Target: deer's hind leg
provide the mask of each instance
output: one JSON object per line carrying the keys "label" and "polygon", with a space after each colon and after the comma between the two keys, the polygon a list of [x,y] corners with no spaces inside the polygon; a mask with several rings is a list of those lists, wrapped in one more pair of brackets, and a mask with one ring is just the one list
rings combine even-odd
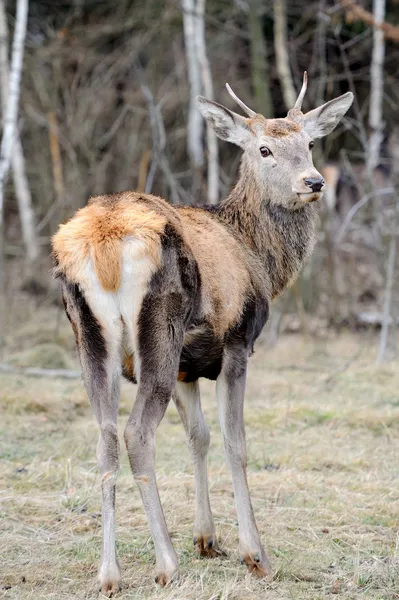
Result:
{"label": "deer's hind leg", "polygon": [[125,429],[125,439],[132,472],[140,491],[155,549],[156,559],[156,572],[155,581],[161,585],[165,585],[179,576],[178,559],[168,532],[156,482],[155,467],[155,441],[156,431],[168,406],[177,377],[180,355],[183,343],[184,320],[181,294],[172,292],[163,294],[149,293],[144,300],[139,317],[137,350],[139,367],[138,378],[139,385],[135,404]]}
{"label": "deer's hind leg", "polygon": [[[120,361],[119,354],[122,330],[122,325],[111,295],[106,296],[107,310],[96,310],[96,304],[100,296],[90,298],[90,306],[78,285],[71,284],[64,280],[62,287],[63,297],[67,314],[74,330],[78,353],[82,369],[84,382],[89,399],[99,425],[99,436],[97,448],[97,457],[101,478],[102,502],[102,547],[101,560],[98,573],[99,586],[102,593],[110,597],[120,589],[121,583],[120,570],[116,554],[115,539],[115,509],[116,481],[119,468],[119,444],[117,432],[117,415],[119,400],[120,374]],[[101,320],[96,317],[94,313],[101,314]]]}
{"label": "deer's hind leg", "polygon": [[173,398],[185,429],[194,467],[195,478],[196,512],[193,535],[193,540],[197,553],[201,556],[214,558],[222,553],[217,544],[216,533],[209,498],[207,464],[207,458],[210,442],[209,429],[204,418],[201,407],[199,385],[198,381],[187,383],[178,381],[173,394]]}

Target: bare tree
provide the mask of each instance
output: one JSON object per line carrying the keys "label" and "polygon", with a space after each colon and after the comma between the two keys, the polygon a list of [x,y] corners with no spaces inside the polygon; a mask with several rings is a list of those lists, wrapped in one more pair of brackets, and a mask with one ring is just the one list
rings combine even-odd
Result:
{"label": "bare tree", "polygon": [[[30,191],[25,171],[25,163],[22,146],[18,130],[15,133],[14,143],[11,155],[11,163],[13,174],[14,185],[21,223],[22,235],[26,251],[26,255],[28,262],[34,261],[39,256],[39,247],[35,227],[35,218]],[[4,116],[7,109],[9,87],[8,43],[8,30],[4,0],[0,0],[0,76],[2,111]]]}
{"label": "bare tree", "polygon": [[294,105],[297,97],[294,87],[290,68],[288,52],[287,33],[286,4],[286,0],[275,0],[274,5],[274,44],[276,60],[276,66],[279,77],[285,103],[287,110],[291,109]]}
{"label": "bare tree", "polygon": [[[209,98],[213,99],[213,88],[210,68],[206,50],[205,27],[205,0],[182,0],[184,33],[190,89],[189,112],[187,134],[189,155],[196,179],[201,179],[201,172],[204,162],[203,137],[203,124],[196,106],[196,95],[204,94]],[[207,127],[208,165],[208,202],[215,204],[218,200],[219,178],[218,147],[216,135],[208,124]],[[194,183],[194,194],[198,189],[199,181]]]}

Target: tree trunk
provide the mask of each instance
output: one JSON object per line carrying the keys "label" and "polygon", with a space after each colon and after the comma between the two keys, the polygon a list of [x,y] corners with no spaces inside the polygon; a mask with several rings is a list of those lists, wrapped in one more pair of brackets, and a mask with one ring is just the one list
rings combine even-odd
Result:
{"label": "tree trunk", "polygon": [[[0,313],[4,314],[3,310],[5,298],[4,291],[4,191],[11,160],[17,125],[21,75],[22,69],[28,10],[28,0],[17,0],[16,9],[16,17],[8,91],[7,107],[4,113],[2,138],[0,148],[0,291],[2,306],[0,306]],[[4,11],[4,0],[0,0],[3,6]],[[4,59],[1,67],[5,68]]]}
{"label": "tree trunk", "polygon": [[286,0],[275,0],[274,5],[274,41],[276,60],[276,66],[279,77],[285,103],[287,111],[293,108],[297,97],[293,83],[290,67],[287,44]]}
{"label": "tree trunk", "polygon": [[[203,130],[204,124],[203,119],[196,106],[196,96],[203,93],[209,99],[213,99],[213,88],[210,68],[206,50],[205,25],[205,0],[182,0],[184,34],[187,59],[188,74],[190,89],[189,112],[187,132],[188,144],[188,151],[194,175],[192,189],[194,196],[198,193],[201,183],[204,160],[203,139]],[[219,196],[219,170],[217,137],[212,128],[207,123],[206,127],[207,135],[208,163],[208,188],[207,195],[209,203],[216,204]]]}
{"label": "tree trunk", "polygon": [[[197,0],[197,13],[198,17],[196,42],[197,40],[197,55],[200,65],[202,82],[204,94],[208,99],[213,100],[214,94],[210,67],[206,51],[205,22],[204,18],[205,14],[205,0]],[[208,202],[211,204],[217,204],[219,196],[219,169],[217,136],[208,122],[206,126],[207,132],[208,166]]]}
{"label": "tree trunk", "polygon": [[251,44],[251,62],[252,80],[254,89],[255,97],[256,110],[268,118],[272,118],[274,114],[268,80],[268,67],[266,41],[263,33],[261,13],[260,9],[262,5],[261,0],[249,0],[249,25]]}
{"label": "tree trunk", "polygon": [[[19,132],[16,130],[15,135],[11,158],[14,185],[21,223],[22,235],[26,251],[27,262],[33,262],[39,255],[39,247],[35,227],[35,219],[31,196],[29,187],[25,172],[25,162]],[[8,99],[9,74],[8,55],[8,32],[4,0],[0,0],[0,77],[2,109],[3,115],[5,115]]]}
{"label": "tree trunk", "polygon": [[[382,109],[383,103],[383,77],[385,49],[384,33],[378,26],[384,21],[385,15],[385,0],[373,0],[373,7],[374,24],[373,33],[373,43],[372,58],[370,72],[371,77],[370,90],[369,122],[370,132],[367,151],[367,166],[368,192],[375,192],[374,177],[375,170],[378,166],[380,158],[380,151],[383,133]],[[373,222],[375,222],[378,208],[376,205],[377,201],[374,193],[373,201],[370,205],[373,210]]]}
{"label": "tree trunk", "polygon": [[[377,364],[383,363],[387,356],[387,350],[391,350],[391,354],[394,355],[396,348],[397,325],[398,291],[395,287],[395,280],[397,283],[397,250],[399,231],[399,127],[396,127],[391,136],[390,142],[392,165],[392,174],[394,190],[393,197],[393,216],[390,221],[391,235],[386,266],[386,281],[384,297],[383,316],[381,326],[379,349],[377,360]],[[389,338],[389,330],[391,326],[391,341]]]}
{"label": "tree trunk", "polygon": [[197,60],[196,45],[196,30],[197,24],[195,0],[182,0],[183,22],[189,84],[190,91],[187,133],[188,152],[193,172],[193,180],[192,193],[196,195],[201,184],[203,163],[204,163],[203,138],[203,132],[204,122],[202,116],[196,106],[196,97],[201,94],[202,90],[201,73],[199,61]]}

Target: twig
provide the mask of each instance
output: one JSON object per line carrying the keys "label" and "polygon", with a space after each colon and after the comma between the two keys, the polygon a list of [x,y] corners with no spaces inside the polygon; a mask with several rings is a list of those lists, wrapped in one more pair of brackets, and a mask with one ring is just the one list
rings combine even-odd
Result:
{"label": "twig", "polygon": [[360,344],[355,354],[342,365],[325,378],[322,382],[322,386],[329,387],[332,381],[339,375],[346,371],[359,356],[362,350],[362,346]]}
{"label": "twig", "polygon": [[389,195],[393,193],[393,187],[378,189],[374,192],[369,193],[364,195],[355,205],[353,205],[346,215],[344,220],[340,228],[337,233],[335,243],[336,245],[340,245],[343,239],[347,229],[351,221],[357,212],[371,199],[376,196]]}
{"label": "twig", "polygon": [[170,190],[172,203],[176,204],[179,203],[180,197],[179,195],[180,187],[176,181],[170,168],[166,157],[164,153],[166,145],[166,135],[162,115],[159,106],[155,104],[154,98],[152,93],[148,86],[143,81],[141,84],[141,89],[146,99],[149,108],[153,140],[153,156],[163,173],[168,183]]}

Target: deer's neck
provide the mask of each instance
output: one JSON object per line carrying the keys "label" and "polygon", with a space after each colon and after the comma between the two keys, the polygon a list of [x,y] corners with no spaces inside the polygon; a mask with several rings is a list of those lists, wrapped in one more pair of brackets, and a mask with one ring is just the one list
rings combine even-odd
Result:
{"label": "deer's neck", "polygon": [[311,255],[315,242],[315,227],[318,211],[318,207],[314,204],[307,204],[296,210],[291,210],[270,202],[265,194],[261,194],[256,182],[248,178],[241,176],[238,183],[227,199],[222,202],[218,208],[219,217],[233,228],[240,236],[244,242],[261,260],[270,279],[272,290],[272,296],[276,297],[298,274],[305,259]]}

